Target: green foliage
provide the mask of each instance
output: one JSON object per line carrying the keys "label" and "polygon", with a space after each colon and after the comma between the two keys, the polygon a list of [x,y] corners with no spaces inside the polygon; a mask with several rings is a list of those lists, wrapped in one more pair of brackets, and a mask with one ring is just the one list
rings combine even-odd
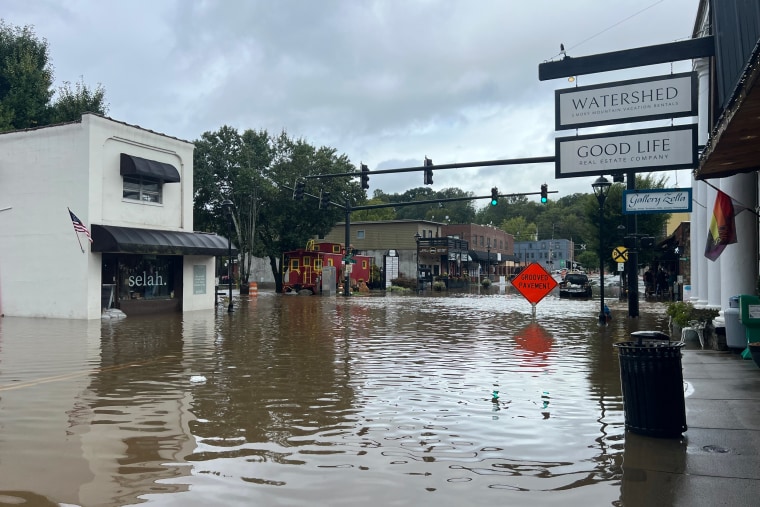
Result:
{"label": "green foliage", "polygon": [[88,87],[82,80],[76,83],[75,89],[71,89],[71,83],[66,81],[58,90],[57,96],[50,113],[50,123],[61,123],[79,120],[84,112],[92,112],[100,114],[107,114],[108,106],[105,102],[105,90],[100,84],[93,90]]}
{"label": "green foliage", "polygon": [[[241,274],[245,281],[250,276],[251,256],[264,256],[269,258],[278,292],[283,284],[277,264],[283,252],[304,247],[309,239],[316,235],[324,235],[339,221],[345,218],[344,205],[347,200],[353,204],[363,197],[359,182],[341,178],[308,179],[306,187],[306,198],[302,201],[292,200],[292,189],[296,180],[311,175],[353,172],[354,168],[345,155],[338,155],[334,149],[325,147],[317,148],[300,139],[294,141],[284,132],[277,136],[271,136],[264,130],[246,130],[242,134],[232,127],[223,126],[216,132],[206,132],[196,143],[194,185],[194,214],[196,229],[217,232],[226,235],[227,220],[222,211],[221,202],[229,198],[234,204],[235,242],[241,254]],[[320,209],[317,200],[309,196],[318,196],[321,191],[330,192],[333,205]]]}
{"label": "green foliage", "polygon": [[400,277],[391,280],[392,287],[398,287],[411,290],[416,290],[418,281],[413,278],[404,277]]}
{"label": "green foliage", "polygon": [[682,328],[688,326],[690,322],[695,321],[702,323],[710,322],[719,315],[718,309],[697,309],[689,302],[674,302],[669,304],[666,312],[675,324]]}
{"label": "green foliage", "polygon": [[53,70],[48,58],[48,41],[38,39],[33,29],[29,26],[19,27],[9,25],[0,19],[0,131],[31,128],[46,124],[48,115],[48,105],[53,93],[51,89],[53,78]]}
{"label": "green foliage", "polygon": [[515,241],[529,241],[536,237],[537,229],[535,223],[528,223],[524,216],[517,216],[505,220],[501,223],[500,228],[514,237]]}
{"label": "green foliage", "polygon": [[105,89],[100,85],[93,90],[80,81],[73,90],[69,82],[65,82],[58,90],[58,96],[52,101],[55,94],[52,88],[53,80],[53,67],[49,60],[49,48],[46,39],[39,39],[32,28],[28,26],[22,27],[13,26],[0,19],[0,132],[4,131],[39,127],[55,123],[78,120],[83,112],[92,112],[105,115],[108,108],[105,102]]}
{"label": "green foliage", "polygon": [[[393,208],[384,208],[382,216],[387,217],[392,213],[392,218],[382,218],[386,220],[393,219],[428,220],[446,223],[473,223],[475,216],[475,210],[472,201],[468,200],[443,202],[442,199],[470,197],[474,194],[455,188],[446,188],[436,192],[429,187],[415,187],[401,194],[385,194],[380,190],[376,190],[372,200],[367,204],[380,203],[408,203],[416,201],[434,201],[426,204],[401,206]],[[364,215],[357,211],[357,217],[374,216],[372,212],[381,210],[370,210],[370,214]],[[358,218],[365,221],[367,218]]]}

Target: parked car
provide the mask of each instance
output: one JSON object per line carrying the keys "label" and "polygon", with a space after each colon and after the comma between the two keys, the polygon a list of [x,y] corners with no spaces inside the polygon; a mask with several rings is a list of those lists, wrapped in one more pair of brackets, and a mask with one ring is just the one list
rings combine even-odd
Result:
{"label": "parked car", "polygon": [[565,277],[559,285],[560,289],[560,298],[584,297],[589,298],[592,296],[592,289],[587,275],[583,273],[567,273]]}

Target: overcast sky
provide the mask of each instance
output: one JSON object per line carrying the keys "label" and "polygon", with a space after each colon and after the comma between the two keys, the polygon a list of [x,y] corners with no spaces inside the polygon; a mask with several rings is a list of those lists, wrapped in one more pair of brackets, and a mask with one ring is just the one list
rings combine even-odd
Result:
{"label": "overcast sky", "polygon": [[[33,26],[38,37],[48,39],[56,85],[82,80],[91,87],[103,84],[111,118],[189,141],[227,124],[242,129],[265,129],[274,135],[283,130],[314,145],[334,147],[357,165],[362,161],[372,170],[421,165],[425,156],[440,164],[554,155],[554,89],[692,70],[690,61],[579,77],[575,84],[563,79],[539,82],[538,63],[559,58],[561,43],[569,56],[583,56],[691,38],[699,0],[161,0],[2,0],[0,14],[7,24]],[[537,192],[544,181],[561,195],[591,191],[592,176],[555,180],[553,163],[435,171],[433,190],[454,186],[485,196],[494,185],[503,193]],[[421,172],[371,176],[369,189],[395,193],[423,185]],[[689,171],[667,172],[670,186],[689,187]]]}

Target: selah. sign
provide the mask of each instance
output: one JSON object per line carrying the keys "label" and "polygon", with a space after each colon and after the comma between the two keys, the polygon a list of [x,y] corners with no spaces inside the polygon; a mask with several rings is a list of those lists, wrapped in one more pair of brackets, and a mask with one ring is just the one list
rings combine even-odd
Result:
{"label": "selah. sign", "polygon": [[625,190],[623,194],[623,214],[650,213],[659,213],[692,212],[692,190],[688,188],[686,189],[651,189]]}

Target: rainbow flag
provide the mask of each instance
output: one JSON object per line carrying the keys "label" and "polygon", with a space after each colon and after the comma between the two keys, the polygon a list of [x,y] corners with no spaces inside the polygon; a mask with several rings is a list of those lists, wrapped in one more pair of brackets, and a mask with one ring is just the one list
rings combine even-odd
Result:
{"label": "rainbow flag", "polygon": [[733,199],[723,192],[718,190],[715,202],[711,222],[707,234],[707,238],[704,255],[711,261],[716,261],[728,244],[736,243],[737,239],[735,223],[735,209]]}

